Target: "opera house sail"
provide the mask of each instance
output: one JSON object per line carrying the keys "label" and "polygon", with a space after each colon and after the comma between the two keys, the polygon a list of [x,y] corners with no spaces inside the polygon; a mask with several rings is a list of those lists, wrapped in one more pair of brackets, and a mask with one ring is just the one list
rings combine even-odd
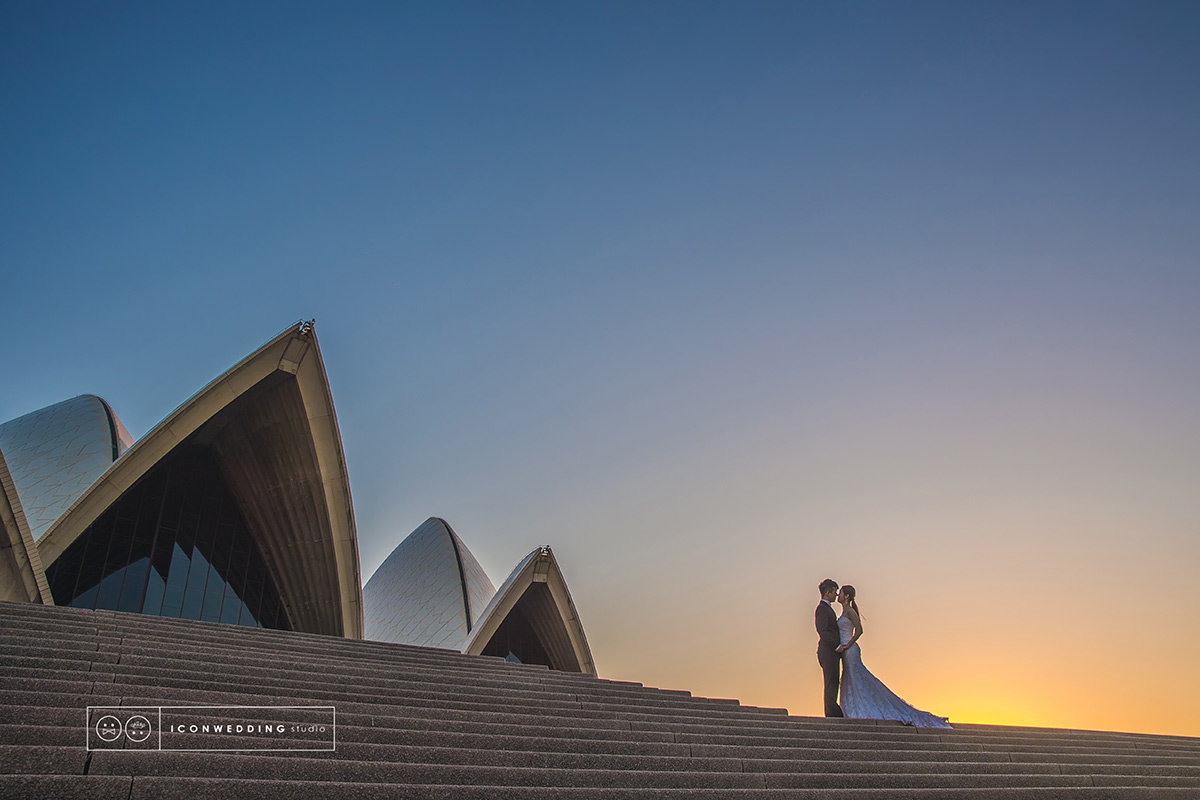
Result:
{"label": "opera house sail", "polygon": [[364,587],[364,636],[368,639],[461,650],[479,616],[495,593],[495,588],[486,573],[462,541],[444,520],[431,517],[397,546]]}
{"label": "opera house sail", "polygon": [[0,598],[362,638],[362,609],[357,540],[347,473],[330,389],[313,325],[308,323],[286,329],[210,383],[135,443],[106,402],[87,394],[0,424],[0,482],[3,486]]}
{"label": "opera house sail", "polygon": [[523,663],[539,664],[562,671],[596,674],[595,666],[581,622],[565,580],[549,545],[536,548],[520,561],[497,591],[469,549],[444,520],[432,517],[407,536],[384,561],[364,587],[365,638],[381,641],[454,649],[469,654],[498,656]]}

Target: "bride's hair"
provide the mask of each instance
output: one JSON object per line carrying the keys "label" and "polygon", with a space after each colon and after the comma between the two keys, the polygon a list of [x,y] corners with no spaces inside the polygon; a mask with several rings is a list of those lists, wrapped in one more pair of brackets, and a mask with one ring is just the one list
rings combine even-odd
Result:
{"label": "bride's hair", "polygon": [[846,593],[850,605],[855,611],[861,615],[855,600],[856,591],[852,585],[842,585],[841,590]]}

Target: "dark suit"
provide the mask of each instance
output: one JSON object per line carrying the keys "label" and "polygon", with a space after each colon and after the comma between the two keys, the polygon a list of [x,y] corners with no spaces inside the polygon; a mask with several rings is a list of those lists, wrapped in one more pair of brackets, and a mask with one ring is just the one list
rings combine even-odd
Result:
{"label": "dark suit", "polygon": [[844,715],[838,703],[839,677],[841,654],[836,650],[840,645],[840,633],[837,623],[837,616],[830,604],[822,600],[817,607],[815,615],[816,630],[819,636],[817,657],[824,674],[824,701],[826,717],[843,717]]}

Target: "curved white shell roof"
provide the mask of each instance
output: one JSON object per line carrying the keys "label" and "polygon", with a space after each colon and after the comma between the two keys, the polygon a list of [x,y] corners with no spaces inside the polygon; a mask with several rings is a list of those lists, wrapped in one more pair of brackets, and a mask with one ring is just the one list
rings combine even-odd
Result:
{"label": "curved white shell roof", "polygon": [[377,570],[363,589],[365,639],[461,650],[480,615],[495,593],[495,588],[482,567],[446,522],[438,518],[430,518],[402,541]]}
{"label": "curved white shell roof", "polygon": [[[44,569],[49,569],[101,515],[180,446],[202,445],[216,457],[276,579],[292,625],[305,632],[362,638],[362,598],[357,541],[348,476],[328,379],[312,323],[291,325],[209,383],[145,435],[80,494],[35,543]],[[120,429],[114,420],[114,451],[119,452]]]}
{"label": "curved white shell roof", "polygon": [[215,458],[272,571],[291,624],[301,631],[357,638],[363,636],[362,595],[356,531],[348,476],[328,379],[312,322],[289,326],[204,387],[135,443],[103,399],[87,394],[0,424],[0,544],[12,550],[7,564],[0,563],[0,598],[53,602],[45,573],[121,497],[182,447],[203,447]]}
{"label": "curved white shell roof", "polygon": [[30,413],[0,425],[0,446],[12,476],[34,540],[40,539],[55,521],[104,473],[132,442],[128,432],[101,398],[91,395],[82,395]]}
{"label": "curved white shell roof", "polygon": [[450,649],[477,655],[491,647],[492,639],[514,614],[531,625],[554,669],[595,674],[595,667],[583,628],[562,573],[549,546],[537,547],[518,563],[498,591],[463,542],[444,520],[431,517],[398,545],[369,580],[363,590],[365,639]]}

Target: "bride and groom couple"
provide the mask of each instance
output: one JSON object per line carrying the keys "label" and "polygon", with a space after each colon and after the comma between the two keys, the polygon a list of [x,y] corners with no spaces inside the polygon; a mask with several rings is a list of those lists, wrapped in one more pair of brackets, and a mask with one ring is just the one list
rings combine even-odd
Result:
{"label": "bride and groom couple", "polygon": [[[894,720],[919,727],[951,728],[946,719],[917,709],[901,700],[863,665],[858,640],[863,632],[853,585],[839,586],[834,580],[826,579],[818,586],[822,598],[816,610],[816,628],[819,638],[817,657],[824,674],[824,704],[826,717]],[[842,613],[839,618],[831,604],[836,601],[841,605]],[[839,667],[840,677],[841,701],[839,706]]]}

